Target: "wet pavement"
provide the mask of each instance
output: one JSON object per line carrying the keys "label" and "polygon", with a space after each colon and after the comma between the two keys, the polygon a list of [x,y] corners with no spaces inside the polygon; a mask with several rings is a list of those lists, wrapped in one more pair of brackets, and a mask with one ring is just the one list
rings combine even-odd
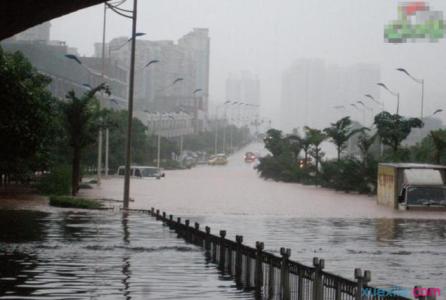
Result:
{"label": "wet pavement", "polygon": [[[276,253],[280,247],[292,248],[292,259],[308,265],[316,255],[326,260],[326,270],[352,279],[355,267],[372,270],[372,284],[387,288],[393,284],[409,288],[419,284],[428,287],[439,287],[446,294],[446,212],[400,212],[377,206],[375,197],[337,192],[316,187],[266,181],[258,177],[252,165],[242,162],[243,151],[231,157],[228,166],[200,166],[191,170],[167,171],[164,180],[136,179],[131,181],[131,208],[156,208],[211,227],[213,233],[225,228],[229,238],[241,233],[246,244],[252,245],[257,241],[263,241],[267,250]],[[222,277],[212,265],[207,265],[202,253],[193,246],[186,244],[158,222],[143,214],[131,213],[126,219],[118,212],[71,211],[64,209],[49,209],[45,212],[19,212],[2,210],[0,240],[1,265],[11,265],[6,273],[2,270],[0,280],[0,298],[19,298],[157,299],[221,299],[252,298],[251,294],[237,290],[232,281]],[[122,199],[123,178],[110,178],[103,181],[101,187],[82,191],[84,196]],[[15,236],[17,225],[27,234]],[[259,146],[252,146],[245,150],[260,151]]]}

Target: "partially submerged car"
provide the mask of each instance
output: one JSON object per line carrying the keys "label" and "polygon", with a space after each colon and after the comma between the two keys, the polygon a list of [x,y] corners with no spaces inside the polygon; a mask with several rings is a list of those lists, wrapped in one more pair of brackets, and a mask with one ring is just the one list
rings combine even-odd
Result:
{"label": "partially submerged car", "polygon": [[227,162],[227,158],[225,154],[221,153],[222,154],[218,154],[211,156],[209,160],[208,161],[208,165],[226,165],[228,161]]}
{"label": "partially submerged car", "polygon": [[[131,166],[130,169],[130,176],[140,178],[153,178],[160,179],[165,176],[165,174],[161,168],[159,168],[151,166]],[[120,176],[124,176],[125,174],[125,166],[120,166],[118,169],[117,175]]]}
{"label": "partially submerged car", "polygon": [[256,161],[257,157],[255,153],[251,152],[246,152],[244,157],[244,161],[247,163],[251,163],[255,161]]}

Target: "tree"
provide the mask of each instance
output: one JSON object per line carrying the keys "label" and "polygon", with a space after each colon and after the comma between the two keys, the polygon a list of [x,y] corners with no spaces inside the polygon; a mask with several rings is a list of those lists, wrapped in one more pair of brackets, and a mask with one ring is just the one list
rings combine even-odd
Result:
{"label": "tree", "polygon": [[434,158],[435,163],[440,164],[442,154],[444,154],[446,149],[446,130],[444,129],[437,129],[439,130],[434,130],[430,131],[429,137],[431,138],[434,146],[435,147]]}
{"label": "tree", "polygon": [[363,163],[365,167],[367,167],[369,158],[369,151],[372,146],[377,138],[377,134],[370,135],[364,132],[359,136],[358,141],[358,148],[360,149],[362,158],[363,158]]}
{"label": "tree", "polygon": [[92,89],[79,98],[76,95],[74,91],[70,91],[66,96],[67,100],[66,102],[60,102],[60,106],[63,119],[63,123],[66,134],[68,138],[68,143],[72,150],[72,196],[76,195],[79,189],[80,177],[80,169],[82,153],[82,150],[90,144],[94,144],[97,133],[100,127],[100,112],[98,102],[96,101],[95,94],[100,91],[105,91],[109,93],[108,87],[101,83],[100,85]]}
{"label": "tree", "polygon": [[383,144],[388,146],[392,149],[393,155],[396,155],[403,140],[405,140],[410,133],[413,128],[419,128],[423,127],[423,123],[420,119],[416,118],[405,118],[399,115],[395,114],[391,114],[385,111],[383,111],[375,116],[374,123],[377,126],[378,134],[381,138]]}
{"label": "tree", "polygon": [[321,148],[320,146],[323,141],[327,139],[327,135],[322,131],[318,129],[311,128],[305,125],[304,129],[310,143],[312,145],[313,151],[312,155],[315,159],[316,174],[318,171],[320,159],[321,153]]}
{"label": "tree", "polygon": [[53,122],[55,116],[54,109],[56,101],[47,89],[50,78],[37,72],[21,53],[5,53],[0,47],[0,96],[2,107],[0,111],[0,134],[1,138],[0,157],[0,173],[7,176],[14,175],[18,178],[30,171],[45,170],[47,166],[49,157],[48,153],[51,142]]}
{"label": "tree", "polygon": [[264,140],[265,146],[266,149],[270,151],[273,156],[277,157],[279,156],[285,151],[282,133],[280,130],[274,129],[269,129],[266,134],[267,134]]}
{"label": "tree", "polygon": [[284,138],[284,140],[288,145],[289,150],[293,153],[294,159],[296,162],[302,149],[302,139],[296,131],[295,133],[288,135]]}
{"label": "tree", "polygon": [[341,119],[334,123],[331,123],[331,126],[326,128],[323,130],[332,143],[335,144],[337,151],[337,160],[340,161],[341,153],[346,147],[347,141],[355,134],[369,129],[365,127],[354,129],[352,127],[352,120],[348,116]]}
{"label": "tree", "polygon": [[311,137],[307,134],[306,130],[305,133],[304,137],[301,137],[300,142],[301,147],[304,152],[304,168],[307,168],[308,158],[309,153],[311,146]]}

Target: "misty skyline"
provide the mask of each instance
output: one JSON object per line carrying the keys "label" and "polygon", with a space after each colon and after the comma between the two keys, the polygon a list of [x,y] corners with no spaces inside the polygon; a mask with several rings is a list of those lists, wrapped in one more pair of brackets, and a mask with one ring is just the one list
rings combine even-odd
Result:
{"label": "misty skyline", "polygon": [[[442,108],[446,94],[441,79],[446,77],[446,61],[441,59],[446,49],[444,40],[434,43],[389,44],[384,42],[384,26],[397,18],[397,1],[346,0],[342,1],[304,0],[259,1],[249,0],[242,1],[232,0],[221,1],[211,0],[168,0],[160,2],[140,0],[138,10],[138,31],[146,33],[145,40],[176,40],[195,27],[209,28],[211,42],[210,103],[225,102],[225,82],[228,74],[246,70],[259,75],[261,90],[262,114],[272,118],[277,124],[281,95],[281,74],[297,60],[303,58],[319,58],[330,64],[346,66],[358,63],[370,63],[380,65],[382,81],[391,88],[401,92],[401,114],[419,116],[420,86],[394,68],[403,67],[417,77],[424,78],[426,83],[425,106],[425,116],[438,108]],[[52,21],[51,38],[66,41],[69,46],[77,47],[81,54],[92,55],[94,51],[94,42],[101,42],[103,5],[99,5],[56,19]],[[107,42],[116,36],[130,36],[131,22],[108,11]],[[394,98],[382,90],[381,99],[392,113]],[[432,10],[446,11],[446,3],[438,0],[429,2]],[[440,115],[444,121],[446,116]]]}

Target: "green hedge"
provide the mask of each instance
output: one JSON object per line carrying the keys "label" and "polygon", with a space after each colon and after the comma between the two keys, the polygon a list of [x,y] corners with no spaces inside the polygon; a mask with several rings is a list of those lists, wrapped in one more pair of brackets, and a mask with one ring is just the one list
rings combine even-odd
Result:
{"label": "green hedge", "polygon": [[100,209],[105,207],[102,204],[95,200],[90,199],[73,197],[69,196],[51,196],[49,200],[49,204],[52,206],[61,207],[80,208],[91,209]]}
{"label": "green hedge", "polygon": [[52,168],[49,174],[44,174],[38,181],[36,184],[36,187],[39,193],[46,195],[65,195],[70,194],[71,190],[71,171],[70,167],[66,165],[58,166]]}

